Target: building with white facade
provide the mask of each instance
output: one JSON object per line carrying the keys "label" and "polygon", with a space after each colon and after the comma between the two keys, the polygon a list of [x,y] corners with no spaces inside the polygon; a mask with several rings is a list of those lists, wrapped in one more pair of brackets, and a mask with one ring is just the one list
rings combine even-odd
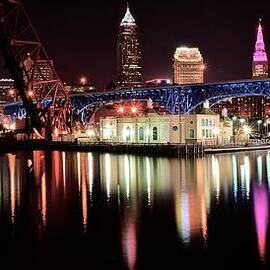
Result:
{"label": "building with white facade", "polygon": [[180,144],[178,143],[187,144],[199,143],[208,144],[213,144],[232,141],[233,127],[229,118],[220,118],[220,116],[209,109],[209,103],[205,102],[204,108],[199,114],[187,115],[159,115],[156,113],[151,112],[144,115],[129,117],[109,117],[100,119],[100,140],[104,142],[131,143],[154,144],[161,143]]}

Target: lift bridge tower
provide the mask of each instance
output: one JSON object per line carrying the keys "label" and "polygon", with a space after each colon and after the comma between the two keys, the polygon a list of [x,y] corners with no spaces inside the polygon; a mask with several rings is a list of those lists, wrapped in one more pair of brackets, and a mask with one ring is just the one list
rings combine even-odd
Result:
{"label": "lift bridge tower", "polygon": [[[20,0],[0,0],[0,49],[5,61],[5,64],[14,80],[16,90],[18,95],[22,101],[27,113],[28,125],[25,125],[30,135],[34,133],[40,138],[51,139],[52,134],[59,135],[69,133],[71,124],[71,110],[68,99],[67,93],[63,84],[59,78],[29,18]],[[37,63],[40,59],[47,62],[46,65],[48,66],[52,79],[45,78],[40,67]]]}

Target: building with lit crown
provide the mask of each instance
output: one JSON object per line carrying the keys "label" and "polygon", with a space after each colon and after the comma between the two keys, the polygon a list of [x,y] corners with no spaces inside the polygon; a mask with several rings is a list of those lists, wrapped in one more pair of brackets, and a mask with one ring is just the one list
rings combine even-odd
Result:
{"label": "building with lit crown", "polygon": [[124,17],[121,22],[120,27],[118,38],[117,55],[117,61],[118,83],[118,88],[133,88],[142,86],[142,79],[141,50],[139,38],[138,33],[138,28],[136,24],[135,20],[131,13],[128,4],[126,12]]}
{"label": "building with lit crown", "polygon": [[173,60],[173,71],[174,83],[182,85],[183,84],[190,84],[203,83],[204,81],[204,67],[203,58],[198,48],[197,48],[180,47],[176,49]]}
{"label": "building with lit crown", "polygon": [[269,65],[268,60],[267,54],[266,54],[264,41],[261,23],[261,19],[260,21],[257,34],[257,39],[255,47],[255,51],[253,55],[253,79],[258,79],[267,78],[268,76]]}
{"label": "building with lit crown", "polygon": [[[228,108],[228,115],[236,115],[241,117],[248,118],[252,121],[258,119],[266,119],[270,117],[270,99],[267,97],[260,97],[248,96],[246,97],[242,97],[234,98],[222,101],[218,104],[214,106],[213,110],[218,113],[220,113],[224,107]],[[268,77],[269,69],[269,64],[267,54],[265,50],[265,46],[263,34],[263,29],[260,21],[257,32],[257,37],[255,46],[255,50],[253,54],[252,69],[252,78],[256,80],[257,79],[264,79]]]}

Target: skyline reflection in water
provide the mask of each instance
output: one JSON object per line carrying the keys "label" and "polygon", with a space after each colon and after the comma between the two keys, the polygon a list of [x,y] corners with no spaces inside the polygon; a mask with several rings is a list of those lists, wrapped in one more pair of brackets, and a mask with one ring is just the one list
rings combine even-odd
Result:
{"label": "skyline reflection in water", "polygon": [[[84,266],[91,266],[95,269],[141,269],[168,264],[168,259],[172,265],[192,264],[193,259],[199,258],[204,266],[210,267],[225,254],[238,265],[253,265],[259,269],[267,266],[269,211],[270,152],[261,152],[218,155],[211,155],[196,159],[174,159],[124,155],[36,151],[27,153],[7,154],[0,156],[0,234],[13,252],[6,250],[7,258],[14,259],[31,269],[33,262],[27,260],[19,249],[26,245],[42,259],[48,263],[60,264],[61,258],[65,258],[64,263],[69,266],[73,264],[79,269]],[[61,251],[59,257],[54,255],[57,246]],[[16,248],[12,246],[11,242],[17,244]],[[33,265],[39,265],[38,259]]]}

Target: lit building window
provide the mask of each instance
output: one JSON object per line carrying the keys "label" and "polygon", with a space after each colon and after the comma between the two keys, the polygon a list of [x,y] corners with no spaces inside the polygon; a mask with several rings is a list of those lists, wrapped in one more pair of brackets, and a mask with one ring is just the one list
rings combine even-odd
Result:
{"label": "lit building window", "polygon": [[189,138],[191,139],[195,139],[195,130],[194,129],[190,129],[189,132]]}
{"label": "lit building window", "polygon": [[144,129],[145,128],[141,127],[139,129],[139,140],[142,140],[140,141],[144,140]]}
{"label": "lit building window", "polygon": [[158,140],[158,129],[159,128],[155,127],[153,129],[153,140],[156,141]]}

